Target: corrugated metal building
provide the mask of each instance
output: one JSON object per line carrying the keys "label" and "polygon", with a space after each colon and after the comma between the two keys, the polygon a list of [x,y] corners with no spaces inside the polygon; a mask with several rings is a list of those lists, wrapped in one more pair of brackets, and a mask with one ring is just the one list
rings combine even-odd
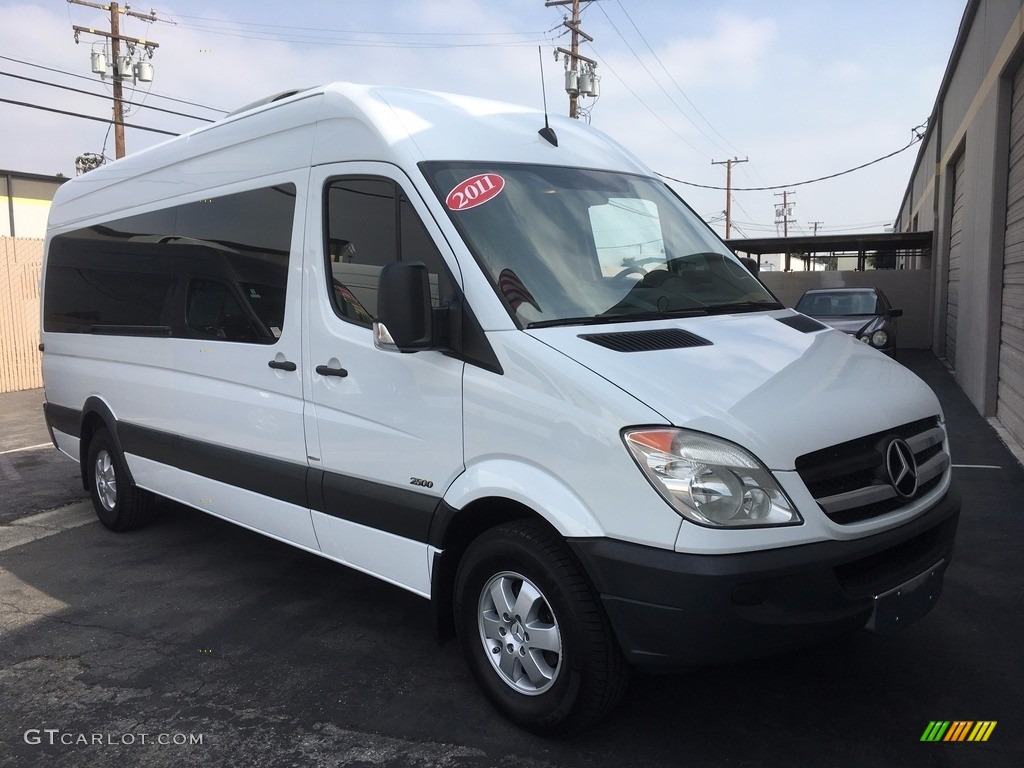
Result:
{"label": "corrugated metal building", "polygon": [[1024,0],[969,0],[897,220],[896,231],[933,231],[933,350],[946,360],[960,386],[983,415],[996,417],[1017,442],[1024,445]]}

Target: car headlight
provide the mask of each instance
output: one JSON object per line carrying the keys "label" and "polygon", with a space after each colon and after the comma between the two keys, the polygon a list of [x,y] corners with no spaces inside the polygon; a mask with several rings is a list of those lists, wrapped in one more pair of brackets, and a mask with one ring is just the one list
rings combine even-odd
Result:
{"label": "car headlight", "polygon": [[749,452],[732,443],[700,433],[674,428],[638,428],[623,431],[624,442],[641,469],[655,488],[678,513],[691,522],[710,527],[744,527],[798,524],[802,521],[794,506],[766,468]]}
{"label": "car headlight", "polygon": [[871,334],[871,344],[875,347],[880,348],[885,347],[889,339],[887,332],[884,330],[878,330]]}

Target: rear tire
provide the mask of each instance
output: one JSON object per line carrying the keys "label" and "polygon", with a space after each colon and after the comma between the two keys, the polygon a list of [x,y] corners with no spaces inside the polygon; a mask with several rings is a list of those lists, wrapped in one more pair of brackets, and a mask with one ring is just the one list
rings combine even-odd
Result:
{"label": "rear tire", "polygon": [[130,479],[123,456],[119,452],[109,431],[104,428],[97,431],[89,444],[86,469],[91,498],[98,518],[108,529],[119,532],[134,530],[143,526],[150,520],[155,506],[154,495],[137,487]]}
{"label": "rear tire", "polygon": [[597,596],[561,538],[532,521],[518,521],[501,526],[482,535],[467,551],[457,573],[455,592],[455,616],[458,633],[469,668],[488,699],[506,718],[535,733],[565,735],[587,729],[608,714],[621,698],[628,681],[628,669]]}

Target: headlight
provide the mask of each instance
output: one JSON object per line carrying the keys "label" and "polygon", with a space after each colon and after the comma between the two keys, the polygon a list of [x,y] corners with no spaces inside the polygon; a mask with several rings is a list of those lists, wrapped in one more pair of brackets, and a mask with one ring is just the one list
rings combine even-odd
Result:
{"label": "headlight", "polygon": [[878,330],[871,334],[871,343],[874,347],[881,348],[885,346],[888,342],[888,335],[886,331],[882,330]]}
{"label": "headlight", "polygon": [[623,436],[626,445],[641,469],[655,488],[678,513],[691,522],[710,527],[745,527],[796,524],[802,522],[793,505],[767,469],[753,455],[736,445],[704,434],[673,428],[639,428],[624,431]]}

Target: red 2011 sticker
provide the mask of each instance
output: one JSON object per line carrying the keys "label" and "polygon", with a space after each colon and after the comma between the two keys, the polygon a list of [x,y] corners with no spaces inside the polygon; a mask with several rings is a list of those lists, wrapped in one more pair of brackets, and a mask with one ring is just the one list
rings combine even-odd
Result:
{"label": "red 2011 sticker", "polygon": [[457,185],[449,192],[446,198],[446,204],[451,210],[462,211],[478,206],[492,199],[501,192],[505,184],[505,180],[499,175],[491,173],[485,173],[468,178]]}

